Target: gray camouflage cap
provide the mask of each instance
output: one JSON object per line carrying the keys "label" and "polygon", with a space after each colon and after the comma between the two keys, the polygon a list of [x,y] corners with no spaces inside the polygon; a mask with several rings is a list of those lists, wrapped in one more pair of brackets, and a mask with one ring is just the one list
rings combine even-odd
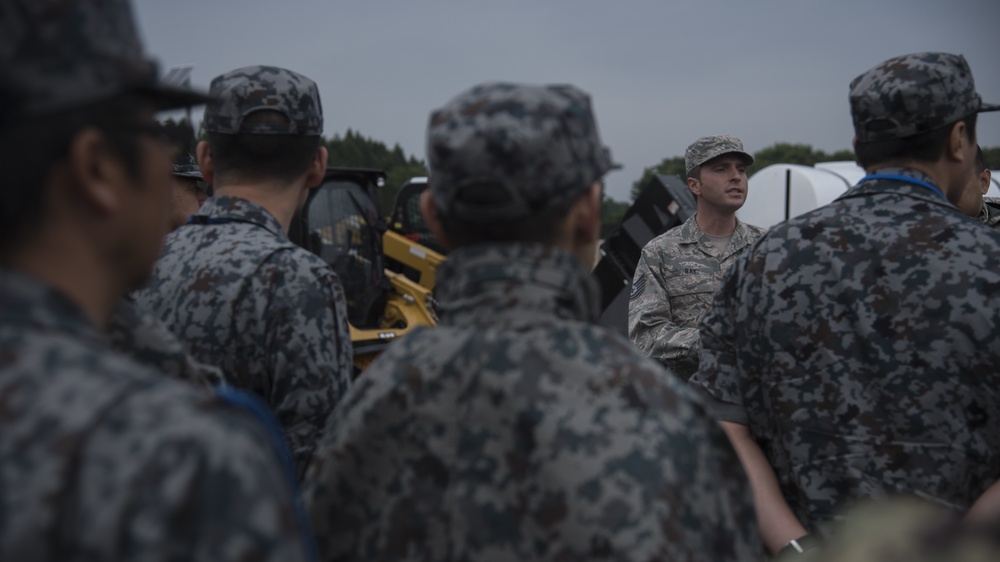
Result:
{"label": "gray camouflage cap", "polygon": [[206,95],[159,82],[156,63],[144,56],[128,0],[3,0],[0,4],[0,125],[9,125],[102,101],[124,93],[146,94],[163,109],[203,103],[208,99]]}
{"label": "gray camouflage cap", "polygon": [[741,140],[728,134],[702,137],[687,147],[685,154],[685,162],[686,174],[690,174],[693,169],[716,157],[726,154],[735,153],[743,157],[748,166],[754,162],[753,157],[744,150]]}
{"label": "gray camouflage cap", "polygon": [[[206,131],[227,134],[247,133],[252,134],[283,134],[313,136],[321,136],[323,128],[322,109],[318,89],[314,81],[302,75],[283,68],[257,65],[240,68],[218,76],[211,82],[210,93],[220,99],[205,106],[204,118]],[[261,110],[280,112],[288,119],[287,124],[275,123],[257,123],[242,129],[244,117]]]}
{"label": "gray camouflage cap", "polygon": [[905,138],[948,125],[975,113],[1000,110],[1000,105],[985,105],[976,90],[971,70],[964,56],[945,53],[926,52],[901,56],[887,60],[855,78],[850,85],[850,104],[857,142],[865,142]]}
{"label": "gray camouflage cap", "polygon": [[172,167],[172,173],[174,176],[193,179],[202,181],[203,177],[193,155],[189,153],[181,153],[174,161]]}
{"label": "gray camouflage cap", "polygon": [[476,86],[460,94],[430,116],[427,134],[427,152],[430,170],[429,182],[434,204],[442,215],[470,222],[507,222],[526,218],[544,209],[565,207],[611,169],[621,167],[612,162],[609,150],[601,143],[588,94],[570,85],[535,86],[505,83],[489,83]]}

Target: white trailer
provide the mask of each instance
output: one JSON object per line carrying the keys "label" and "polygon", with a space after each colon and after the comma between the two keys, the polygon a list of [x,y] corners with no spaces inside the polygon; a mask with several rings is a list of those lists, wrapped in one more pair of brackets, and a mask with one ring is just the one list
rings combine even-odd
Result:
{"label": "white trailer", "polygon": [[[831,202],[864,177],[865,171],[854,162],[849,161],[820,162],[811,167],[797,164],[773,164],[762,169],[750,176],[747,201],[737,214],[742,221],[765,228],[799,215]],[[1000,171],[992,170],[991,185],[986,197],[1000,197]]]}

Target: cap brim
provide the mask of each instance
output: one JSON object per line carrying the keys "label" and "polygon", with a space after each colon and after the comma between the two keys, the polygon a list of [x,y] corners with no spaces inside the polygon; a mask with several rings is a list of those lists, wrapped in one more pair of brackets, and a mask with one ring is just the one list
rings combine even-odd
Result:
{"label": "cap brim", "polygon": [[201,105],[217,99],[209,94],[175,86],[157,83],[157,84],[138,86],[133,90],[137,93],[148,96],[155,100],[160,110],[164,110]]}
{"label": "cap brim", "polygon": [[978,112],[980,113],[985,112],[1000,111],[1000,105],[996,104],[981,104],[980,108]]}

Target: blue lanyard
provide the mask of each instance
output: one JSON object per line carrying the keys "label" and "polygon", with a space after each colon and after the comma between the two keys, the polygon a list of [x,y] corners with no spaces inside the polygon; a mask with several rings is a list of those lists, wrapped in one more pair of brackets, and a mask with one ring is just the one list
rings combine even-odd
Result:
{"label": "blue lanyard", "polygon": [[901,181],[923,187],[931,191],[947,202],[947,199],[941,191],[934,185],[922,180],[909,176],[898,174],[870,174],[862,178],[858,183],[858,185],[869,180],[884,179]]}

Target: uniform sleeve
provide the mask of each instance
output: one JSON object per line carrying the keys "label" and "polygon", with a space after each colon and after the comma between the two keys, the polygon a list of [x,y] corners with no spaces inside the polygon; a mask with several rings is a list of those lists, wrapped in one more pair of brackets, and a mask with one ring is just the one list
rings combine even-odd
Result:
{"label": "uniform sleeve", "polygon": [[640,351],[675,371],[685,379],[697,368],[701,346],[698,327],[683,328],[673,322],[670,300],[661,271],[661,260],[648,245],[643,250],[635,272],[629,304],[628,337]]}
{"label": "uniform sleeve", "polygon": [[265,322],[263,346],[270,376],[270,386],[266,400],[285,429],[301,476],[313,452],[327,417],[351,384],[353,354],[347,321],[346,304],[342,287],[335,273],[318,259],[301,259],[289,252],[280,252],[265,263],[253,278],[249,291],[269,297],[255,302],[260,309],[250,313],[256,322]]}
{"label": "uniform sleeve", "polygon": [[739,327],[737,323],[738,290],[750,251],[741,256],[724,279],[710,307],[702,319],[700,328],[702,345],[699,369],[689,380],[690,387],[702,398],[713,417],[719,420],[748,425],[748,418],[743,404],[740,380],[741,375],[736,348]]}

